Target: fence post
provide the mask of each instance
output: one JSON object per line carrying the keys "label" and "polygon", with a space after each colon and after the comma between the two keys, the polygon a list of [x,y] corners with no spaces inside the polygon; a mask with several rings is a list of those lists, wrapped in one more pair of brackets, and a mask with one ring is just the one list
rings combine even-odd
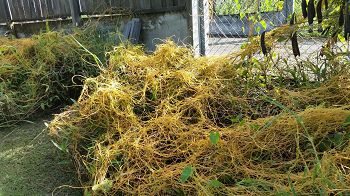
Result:
{"label": "fence post", "polygon": [[209,9],[209,4],[208,0],[192,0],[192,18],[193,40],[193,44],[195,51],[195,55],[197,56],[201,56],[206,55],[208,47],[209,29],[210,24]]}
{"label": "fence post", "polygon": [[192,27],[193,37],[192,35],[193,41],[193,45],[195,56],[200,56],[200,28],[199,24],[200,24],[199,20],[199,16],[198,9],[199,11],[198,5],[199,7],[198,2],[200,0],[192,0]]}
{"label": "fence post", "polygon": [[81,25],[82,23],[82,21],[80,15],[80,8],[78,0],[69,0],[69,2],[71,13],[73,25],[77,27]]}
{"label": "fence post", "polygon": [[201,40],[201,55],[204,56],[208,54],[209,50],[209,43],[210,25],[210,9],[209,0],[201,0],[203,1],[199,1],[202,3],[201,8],[202,8],[201,19]]}

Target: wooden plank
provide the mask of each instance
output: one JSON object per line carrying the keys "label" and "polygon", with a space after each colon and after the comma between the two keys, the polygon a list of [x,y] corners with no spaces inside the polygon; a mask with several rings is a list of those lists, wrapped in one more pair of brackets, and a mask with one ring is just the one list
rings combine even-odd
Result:
{"label": "wooden plank", "polygon": [[89,14],[93,14],[94,12],[94,7],[93,0],[85,0],[86,2],[86,13]]}
{"label": "wooden plank", "polygon": [[6,23],[11,19],[10,16],[7,4],[7,1],[5,0],[0,0],[0,23]]}
{"label": "wooden plank", "polygon": [[133,0],[133,5],[132,9],[135,10],[140,10],[141,8],[141,1],[143,0]]}
{"label": "wooden plank", "polygon": [[[150,0],[103,0],[101,1],[92,1],[92,5],[88,5],[86,10],[85,8],[83,13],[94,14],[98,14],[121,13],[127,11],[131,9],[140,9],[143,3],[147,8],[147,1],[152,1]],[[84,1],[89,2],[89,0]]]}
{"label": "wooden plank", "polygon": [[103,1],[101,4],[101,1],[97,1],[97,2],[93,0],[80,0],[81,4],[83,5],[82,8],[82,13],[87,14],[95,14],[103,9],[100,7],[103,5]]}
{"label": "wooden plank", "polygon": [[105,12],[110,13],[112,12],[112,10],[111,4],[110,0],[104,0],[102,3],[101,9],[102,13],[107,13]]}
{"label": "wooden plank", "polygon": [[48,16],[47,1],[48,0],[40,0],[41,13],[41,17],[44,18],[46,18]]}
{"label": "wooden plank", "polygon": [[[41,19],[39,18],[38,17],[38,16],[36,12],[35,2],[34,1],[36,0],[27,0],[28,4],[28,8],[29,8],[28,12],[30,16],[31,19],[36,20]],[[27,21],[27,18],[26,19]]]}
{"label": "wooden plank", "polygon": [[[76,13],[83,13],[89,15],[99,15],[111,13],[118,13],[122,10],[132,9],[136,13],[154,13],[185,10],[185,8],[186,0],[102,0],[98,1],[92,0],[75,0],[77,4],[77,8]],[[71,15],[71,11],[69,1],[71,0],[0,0],[0,22],[7,21],[10,19],[9,15],[12,14],[13,21],[36,20],[51,18],[58,18],[62,17],[64,18]],[[7,1],[9,3],[11,12],[6,13]]]}
{"label": "wooden plank", "polygon": [[81,8],[83,9],[83,13],[87,13],[91,10],[88,9],[92,6],[90,6],[91,2],[91,0],[81,0],[82,4],[83,5],[85,5]]}
{"label": "wooden plank", "polygon": [[166,0],[166,6],[169,7],[173,7],[174,5],[174,1],[172,0]]}
{"label": "wooden plank", "polygon": [[163,0],[162,3],[162,8],[168,8],[173,7],[174,2],[172,1],[174,0]]}
{"label": "wooden plank", "polygon": [[129,5],[131,10],[133,10],[135,6],[134,4],[134,0],[129,0]]}
{"label": "wooden plank", "polygon": [[[59,2],[58,0],[58,5],[60,8],[60,12],[58,16],[55,17],[60,17],[60,18],[65,16],[67,14],[66,11],[67,11],[64,3],[64,0],[60,0]],[[79,9],[79,6],[76,8]]]}
{"label": "wooden plank", "polygon": [[20,21],[24,18],[22,2],[21,0],[7,0],[9,1],[10,9],[10,10],[12,14],[12,20],[15,21]]}
{"label": "wooden plank", "polygon": [[90,9],[92,14],[96,14],[97,13],[102,12],[102,8],[103,2],[101,4],[101,1],[96,1],[98,2],[94,1],[91,1],[91,5]]}
{"label": "wooden plank", "polygon": [[186,0],[178,0],[178,6],[186,6]]}
{"label": "wooden plank", "polygon": [[30,20],[31,16],[31,11],[29,7],[29,0],[21,0],[21,2],[23,13],[22,11],[23,16],[22,16],[21,20],[26,20],[24,19],[29,18]]}
{"label": "wooden plank", "polygon": [[[63,18],[71,14],[67,11],[70,11],[70,9],[66,7],[69,7],[69,0],[68,2],[64,0],[60,0],[59,2],[58,0],[58,5],[60,8],[60,13],[55,17],[60,17],[60,18],[64,17]],[[68,4],[68,5],[66,4],[67,2]],[[79,5],[78,8],[79,10]]]}
{"label": "wooden plank", "polygon": [[23,11],[22,14],[23,12],[23,18],[20,19],[23,20],[27,18],[29,18],[30,20],[31,16],[31,11],[29,5],[29,1],[31,0],[21,0],[21,3]]}
{"label": "wooden plank", "polygon": [[147,14],[162,13],[167,12],[182,11],[186,10],[186,7],[184,6],[175,6],[167,8],[162,8],[152,9],[154,8],[147,10],[135,10],[134,13],[141,14]]}
{"label": "wooden plank", "polygon": [[130,5],[129,0],[120,0],[120,5],[121,9],[130,10]]}
{"label": "wooden plank", "polygon": [[35,10],[32,0],[25,0],[24,3],[25,7],[24,5],[24,9],[25,9],[27,14],[24,19],[24,20],[28,20],[37,19],[35,16]]}
{"label": "wooden plank", "polygon": [[13,0],[8,0],[9,9],[11,13],[12,17],[11,16],[11,20],[14,20],[15,17],[16,19],[17,13],[18,12],[16,8],[14,8],[15,1],[14,3]]}
{"label": "wooden plank", "polygon": [[[63,12],[61,13],[61,17],[64,17],[62,18],[69,16],[71,16],[71,11],[70,7],[69,2],[68,0],[61,0],[61,5]],[[77,3],[77,8],[80,14],[80,8],[79,1],[77,0],[76,5]]]}
{"label": "wooden plank", "polygon": [[44,18],[53,18],[55,15],[53,7],[53,0],[44,0],[45,4],[44,5],[42,4],[41,8],[45,14],[44,13]]}
{"label": "wooden plank", "polygon": [[167,8],[167,1],[166,0],[162,0],[161,2],[162,8]]}
{"label": "wooden plank", "polygon": [[110,0],[110,6],[113,8],[120,8],[120,5],[121,1],[119,0]]}
{"label": "wooden plank", "polygon": [[80,9],[81,13],[84,13],[85,12],[87,8],[86,1],[84,0],[79,0]]}
{"label": "wooden plank", "polygon": [[53,0],[47,0],[47,4],[48,14],[47,18],[52,18],[54,15],[54,6],[53,8],[54,4],[53,6]]}
{"label": "wooden plank", "polygon": [[98,4],[92,0],[89,0],[89,9],[91,14],[95,14],[99,8],[99,6],[95,4]]}
{"label": "wooden plank", "polygon": [[[137,13],[144,13],[176,11],[183,9],[183,7],[179,7],[180,3],[186,0],[103,0],[99,1],[89,0],[77,0],[78,4],[79,14],[81,10],[84,14],[97,14],[95,15],[110,13],[115,13],[120,12],[121,8],[127,9],[131,8]],[[71,10],[69,4],[69,0],[8,0],[11,4],[10,8],[13,15],[13,21],[34,20],[52,18],[66,17],[71,15]],[[6,17],[3,11],[1,13],[1,21],[5,21],[7,16]],[[0,4],[3,8],[5,1],[7,4],[7,0],[1,0],[2,4]]]}
{"label": "wooden plank", "polygon": [[41,10],[40,1],[38,0],[32,0],[32,2],[34,9],[33,13],[35,18],[40,19],[42,19],[41,14]]}
{"label": "wooden plank", "polygon": [[37,2],[36,1],[38,0],[31,0],[29,1],[29,5],[31,12],[31,16],[32,18],[37,20],[40,19],[41,19],[40,12],[39,8],[40,10],[40,8],[41,7],[37,6]]}
{"label": "wooden plank", "polygon": [[35,4],[37,9],[38,18],[39,16],[42,20],[43,18],[43,13],[41,1],[43,0],[35,0]]}
{"label": "wooden plank", "polygon": [[23,4],[23,0],[15,0],[13,1],[14,3],[13,7],[16,11],[16,17],[13,18],[17,18],[18,21],[22,21],[22,20],[24,17],[24,11]]}
{"label": "wooden plank", "polygon": [[53,7],[53,13],[54,11],[53,17],[59,17],[61,13],[61,9],[60,2],[56,0],[54,0],[52,1],[53,5],[52,3]]}
{"label": "wooden plank", "polygon": [[53,0],[47,0],[47,6],[46,4],[47,8],[46,6],[47,10],[47,14],[48,13],[46,17],[47,18],[52,18],[54,15],[53,4]]}
{"label": "wooden plank", "polygon": [[151,3],[151,8],[154,9],[158,9],[162,8],[162,0],[152,0]]}
{"label": "wooden plank", "polygon": [[173,6],[178,6],[179,4],[179,0],[173,0]]}
{"label": "wooden plank", "polygon": [[140,9],[151,9],[151,0],[140,0]]}
{"label": "wooden plank", "polygon": [[80,11],[79,4],[78,0],[69,0],[69,3],[72,17],[72,21],[74,26],[80,26],[81,24]]}

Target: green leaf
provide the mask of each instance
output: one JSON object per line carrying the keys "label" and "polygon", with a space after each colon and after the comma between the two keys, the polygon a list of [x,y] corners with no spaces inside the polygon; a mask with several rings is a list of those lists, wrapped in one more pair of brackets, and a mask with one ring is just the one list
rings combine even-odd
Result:
{"label": "green leaf", "polygon": [[266,30],[267,26],[266,22],[263,20],[261,20],[260,23],[265,30]]}
{"label": "green leaf", "polygon": [[260,126],[256,124],[251,124],[250,127],[253,131],[258,131],[260,128]]}
{"label": "green leaf", "polygon": [[218,188],[223,185],[220,181],[216,180],[211,180],[210,182],[209,180],[209,185],[213,187],[214,188]]}
{"label": "green leaf", "polygon": [[245,16],[245,13],[241,12],[240,13],[240,17],[241,21]]}
{"label": "green leaf", "polygon": [[186,167],[185,167],[180,177],[180,181],[181,183],[185,183],[189,178],[190,177],[192,176],[194,169],[192,166],[188,166]]}
{"label": "green leaf", "polygon": [[211,132],[210,135],[210,140],[213,145],[217,145],[220,139],[220,135],[219,132]]}
{"label": "green leaf", "polygon": [[337,145],[337,147],[342,145],[343,143],[343,136],[345,136],[341,133],[336,133],[334,137],[334,143],[336,147]]}
{"label": "green leaf", "polygon": [[52,140],[51,141],[55,147],[59,149],[60,151],[68,153],[69,152],[68,149],[68,143],[69,142],[65,141],[60,144],[57,143]]}
{"label": "green leaf", "polygon": [[260,33],[261,29],[261,27],[259,25],[256,29],[256,32],[259,33]]}
{"label": "green leaf", "polygon": [[278,1],[278,3],[276,5],[278,11],[281,11],[283,9],[284,5],[284,1]]}
{"label": "green leaf", "polygon": [[235,117],[231,119],[232,123],[241,123],[239,122],[243,121],[243,116],[244,115],[240,114]]}
{"label": "green leaf", "polygon": [[342,42],[346,42],[345,37],[340,34],[338,34],[338,39]]}
{"label": "green leaf", "polygon": [[248,178],[249,179],[244,179],[236,183],[237,186],[254,187],[258,187],[266,191],[272,190],[271,189],[271,184],[267,182],[268,181],[254,179]]}
{"label": "green leaf", "polygon": [[321,166],[319,162],[317,163],[316,164],[314,168],[312,175],[312,179],[313,181],[318,177],[321,175]]}
{"label": "green leaf", "polygon": [[85,189],[84,194],[84,196],[92,196],[93,195],[89,190]]}
{"label": "green leaf", "polygon": [[93,191],[101,191],[105,193],[109,192],[113,185],[113,182],[110,180],[106,179],[99,184],[94,185],[92,188]]}
{"label": "green leaf", "polygon": [[43,103],[41,103],[40,106],[42,110],[45,110],[45,104]]}
{"label": "green leaf", "polygon": [[348,116],[343,124],[343,126],[349,126],[350,124],[350,116]]}
{"label": "green leaf", "polygon": [[243,34],[245,32],[245,28],[243,26],[242,28]]}
{"label": "green leaf", "polygon": [[287,38],[283,37],[279,37],[277,40],[277,42],[283,42],[287,40]]}
{"label": "green leaf", "polygon": [[291,180],[290,175],[289,173],[288,175],[288,182],[291,188],[291,192],[293,193],[293,196],[297,196],[297,195],[294,185]]}

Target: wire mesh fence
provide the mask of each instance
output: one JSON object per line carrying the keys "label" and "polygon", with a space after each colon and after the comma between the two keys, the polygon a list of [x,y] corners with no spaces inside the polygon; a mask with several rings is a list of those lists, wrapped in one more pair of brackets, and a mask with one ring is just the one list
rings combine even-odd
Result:
{"label": "wire mesh fence", "polygon": [[[252,62],[256,61],[279,67],[276,69],[288,73],[287,78],[307,78],[311,80],[318,80],[333,69],[330,62],[339,61],[336,56],[340,53],[341,58],[350,58],[349,47],[349,42],[342,36],[344,29],[342,26],[337,27],[334,23],[341,14],[335,15],[332,10],[340,8],[335,6],[329,7],[325,5],[325,0],[311,0],[307,1],[315,4],[314,8],[308,6],[309,12],[313,9],[317,14],[311,17],[304,17],[302,13],[302,0],[290,0],[278,1],[274,0],[260,1],[238,0],[204,0],[203,3],[193,5],[198,18],[194,15],[194,32],[198,31],[198,38],[195,38],[194,45],[200,55],[212,56],[229,55],[233,57],[243,49],[252,46],[248,44],[258,40],[262,45],[261,35],[270,32],[268,35],[274,37],[274,32],[280,32],[277,30],[285,30],[289,33],[284,33],[283,37],[279,37],[273,41],[268,49],[268,55],[263,54],[261,44],[259,51],[248,57],[247,62]],[[268,73],[271,75],[277,75],[280,73]]]}
{"label": "wire mesh fence", "polygon": [[202,22],[199,31],[206,32],[200,41],[199,45],[205,46],[205,55],[220,55],[227,54],[239,50],[242,44],[250,39],[247,38],[258,35],[265,31],[269,31],[277,27],[287,23],[287,19],[293,9],[293,1],[289,0],[284,1],[276,0],[255,1],[251,0],[204,0],[203,3],[199,3],[197,8],[200,19],[198,20]]}
{"label": "wire mesh fence", "polygon": [[[316,15],[314,18],[314,24],[310,26],[307,19],[302,18],[301,0],[286,0],[282,1],[278,0],[205,0],[196,2],[192,4],[194,12],[194,19],[196,13],[199,19],[193,26],[198,28],[198,37],[194,44],[195,48],[203,55],[213,56],[230,54],[238,51],[255,36],[260,36],[263,32],[267,32],[282,26],[290,25],[291,14],[295,13],[298,19],[298,25],[297,36],[300,54],[296,59],[294,56],[290,39],[280,40],[271,50],[274,55],[281,59],[286,59],[290,62],[294,61],[309,60],[317,64],[323,47],[327,40],[322,34],[322,25],[318,25]],[[338,43],[334,49],[344,51],[346,48],[343,43]],[[323,1],[322,7],[322,11],[325,15],[324,18],[327,17],[327,12]],[[263,56],[260,54],[256,54],[256,57]],[[315,4],[322,0],[315,0]],[[313,31],[310,31],[311,27]]]}

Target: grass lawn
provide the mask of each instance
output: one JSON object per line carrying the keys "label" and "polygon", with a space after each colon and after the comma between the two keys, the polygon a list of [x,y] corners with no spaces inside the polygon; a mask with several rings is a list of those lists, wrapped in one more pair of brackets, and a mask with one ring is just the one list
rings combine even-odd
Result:
{"label": "grass lawn", "polygon": [[42,131],[45,127],[43,118],[40,118],[40,120],[36,120],[32,123],[24,123],[16,127],[4,129],[5,128],[0,129],[0,196],[5,196],[9,195],[13,196],[22,195],[50,195],[55,191],[53,195],[83,195],[79,189],[60,188],[55,190],[56,188],[65,185],[77,186],[77,180],[74,171],[73,164],[56,148],[55,148],[46,132]]}

